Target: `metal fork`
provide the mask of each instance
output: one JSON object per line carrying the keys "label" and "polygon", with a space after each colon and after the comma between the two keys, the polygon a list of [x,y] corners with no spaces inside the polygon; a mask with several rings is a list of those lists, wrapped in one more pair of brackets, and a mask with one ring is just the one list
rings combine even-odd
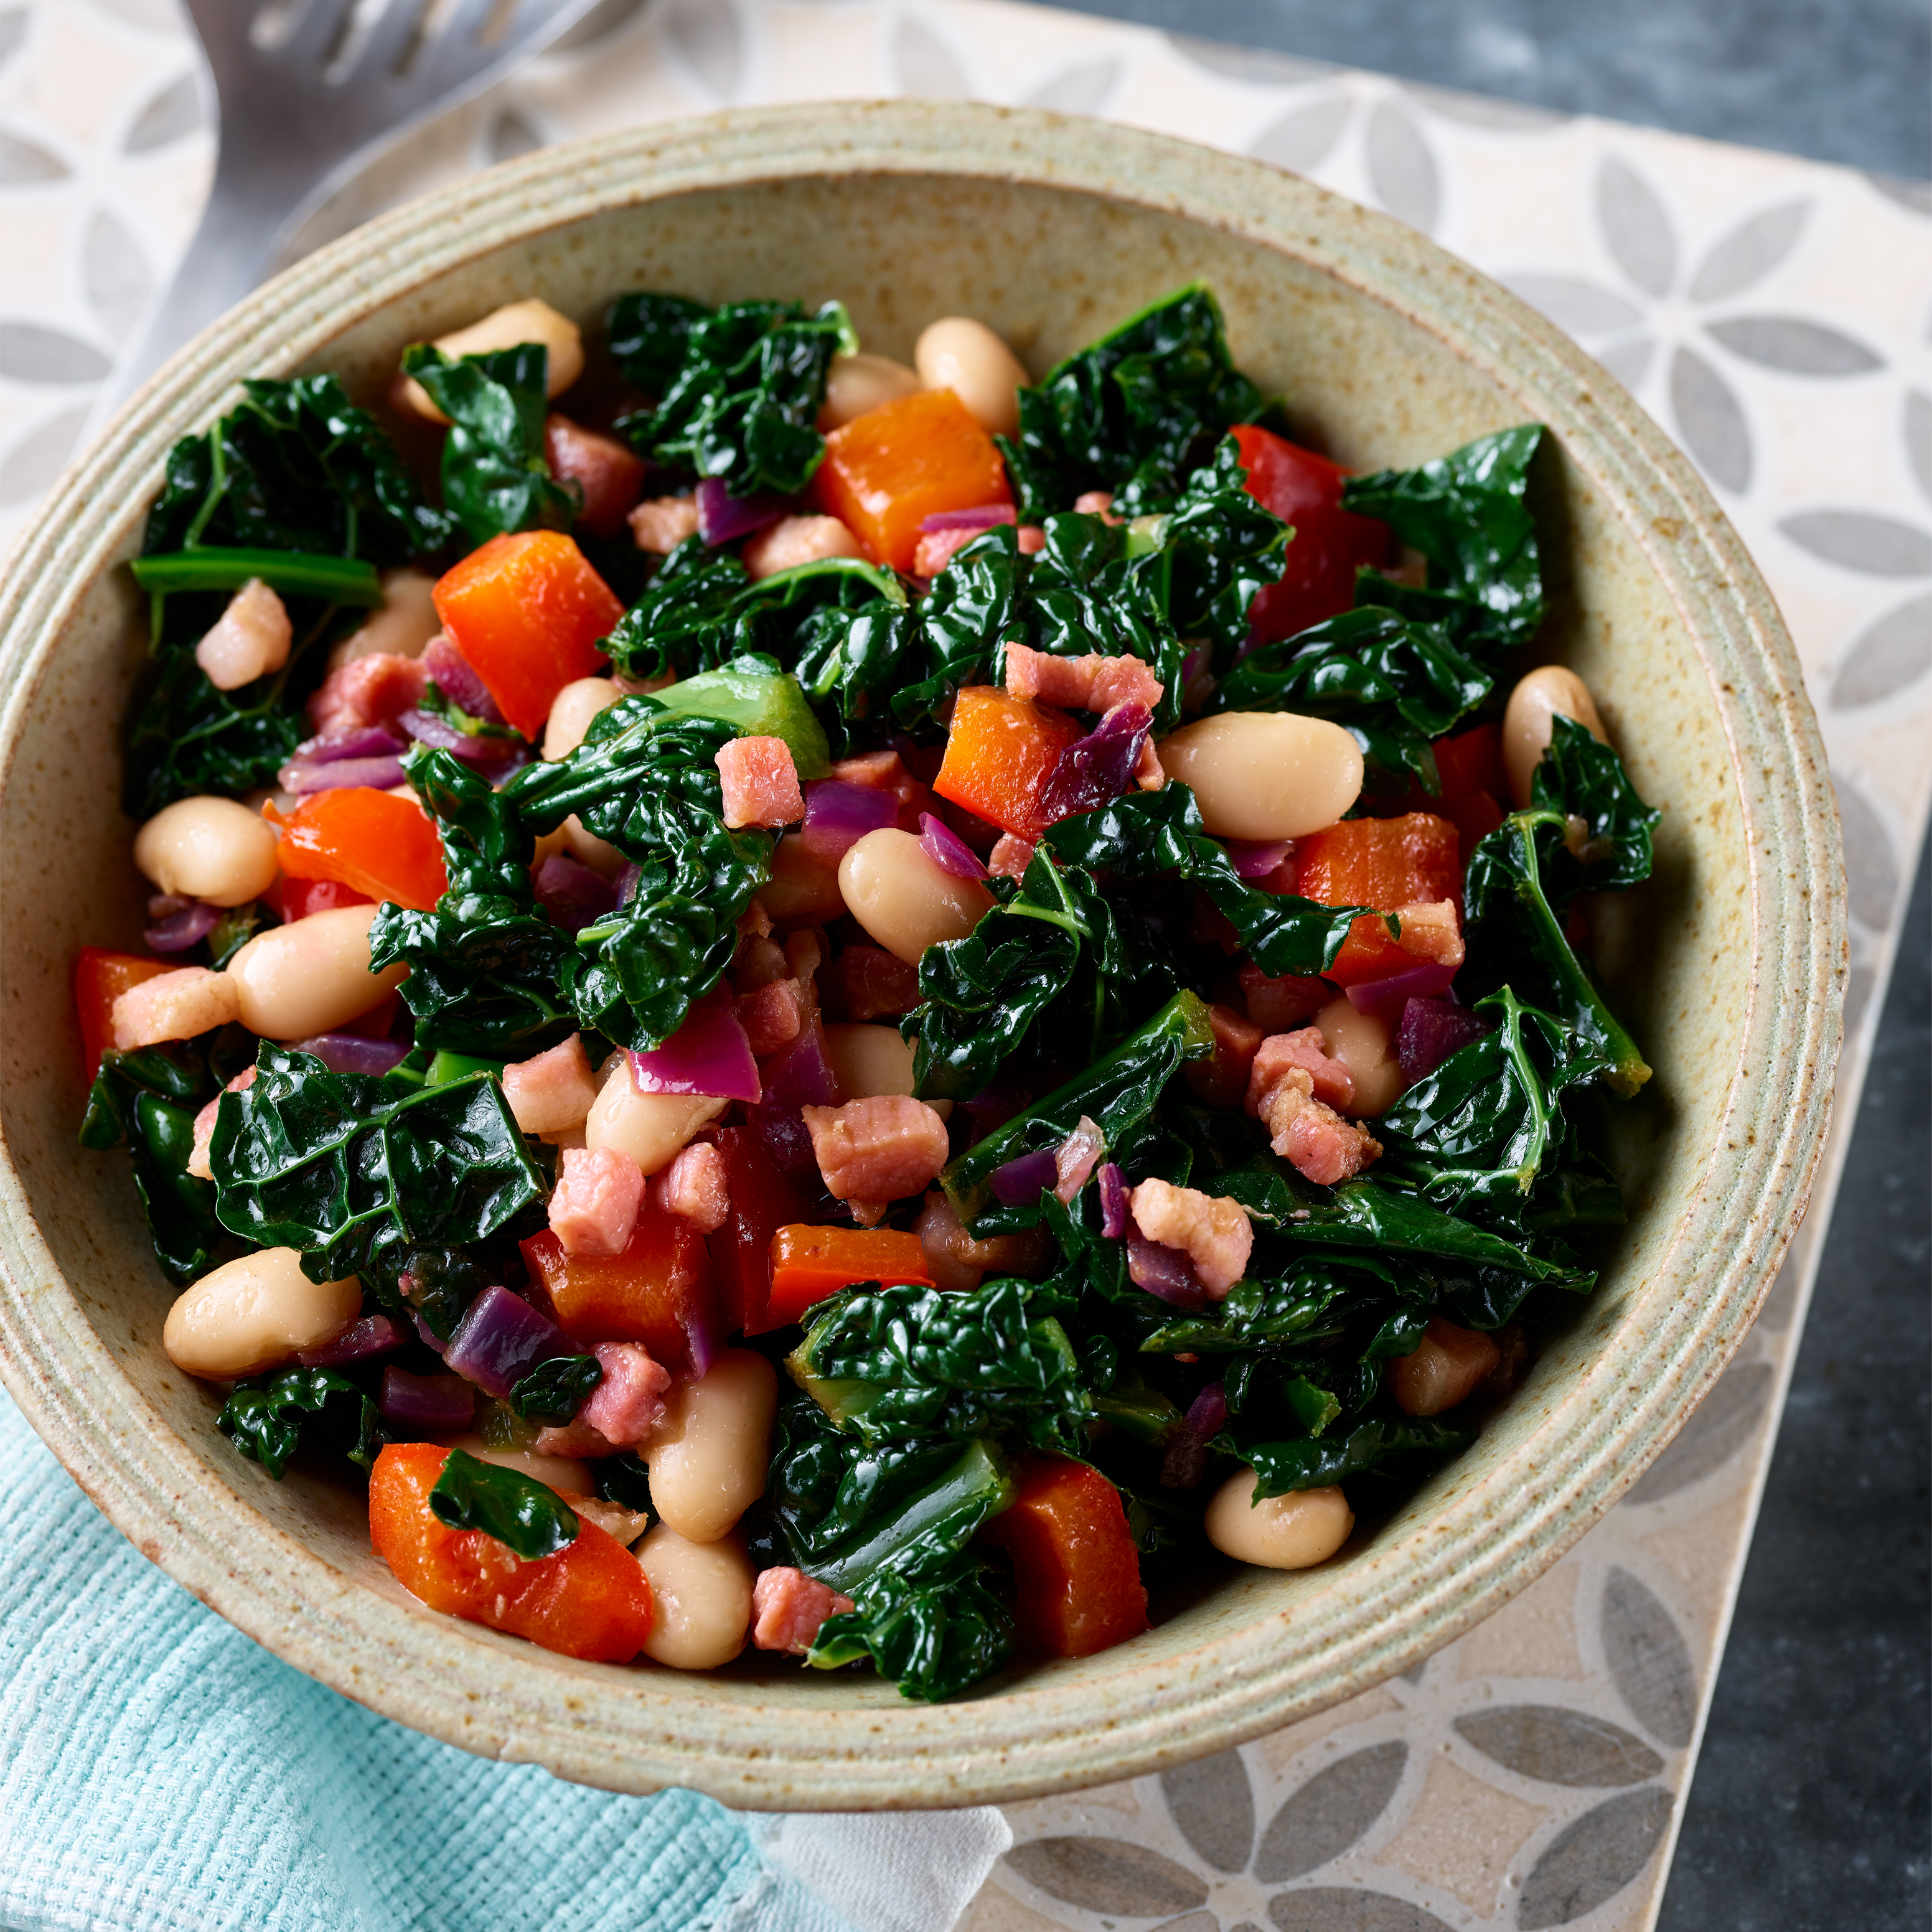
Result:
{"label": "metal fork", "polygon": [[187,254],[134,348],[118,364],[96,410],[97,422],[190,336],[243,297],[261,280],[281,242],[326,196],[408,130],[474,96],[556,38],[592,6],[596,0],[291,0],[267,6],[256,0],[185,0],[212,70],[219,104],[219,153],[210,200]]}

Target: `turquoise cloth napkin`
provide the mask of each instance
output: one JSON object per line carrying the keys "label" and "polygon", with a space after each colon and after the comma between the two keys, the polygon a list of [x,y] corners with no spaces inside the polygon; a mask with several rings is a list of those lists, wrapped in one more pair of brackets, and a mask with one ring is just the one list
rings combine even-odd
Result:
{"label": "turquoise cloth napkin", "polygon": [[202,1606],[134,1549],[94,1508],[0,1394],[0,1924],[15,1932],[944,1932],[1011,1838],[997,1811],[911,1817],[774,1820],[742,1816],[688,1791],[628,1798],[568,1784],[533,1766],[500,1765],[430,1740],[365,1710],[286,1666]]}

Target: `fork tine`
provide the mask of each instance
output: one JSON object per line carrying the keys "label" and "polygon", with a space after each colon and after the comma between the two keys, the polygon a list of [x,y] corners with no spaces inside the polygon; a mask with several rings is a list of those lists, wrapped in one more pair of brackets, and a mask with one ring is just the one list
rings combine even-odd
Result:
{"label": "fork tine", "polygon": [[320,66],[338,44],[346,20],[356,0],[308,0],[288,34],[273,50],[274,57],[280,61],[314,68]]}
{"label": "fork tine", "polygon": [[418,31],[430,0],[388,0],[383,10],[370,28],[356,54],[351,71],[344,77],[345,83],[366,80],[380,82],[395,74],[400,60]]}

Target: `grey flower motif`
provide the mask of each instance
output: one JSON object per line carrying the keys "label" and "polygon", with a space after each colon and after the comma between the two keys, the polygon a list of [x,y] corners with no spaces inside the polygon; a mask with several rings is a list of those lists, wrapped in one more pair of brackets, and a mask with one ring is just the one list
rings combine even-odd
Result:
{"label": "grey flower motif", "polygon": [[1338,154],[1352,125],[1359,122],[1361,168],[1370,196],[1385,210],[1423,233],[1433,232],[1442,219],[1442,174],[1420,123],[1404,103],[1386,95],[1363,104],[1344,86],[1324,86],[1269,122],[1248,144],[1253,156],[1299,173],[1312,174]]}
{"label": "grey flower motif", "polygon": [[1726,369],[1732,359],[1787,376],[1828,380],[1858,377],[1884,366],[1877,352],[1832,324],[1806,316],[1731,306],[1760,288],[1790,257],[1807,227],[1811,203],[1801,197],[1756,211],[1720,236],[1687,268],[1684,249],[1670,211],[1649,181],[1620,157],[1608,156],[1598,171],[1594,199],[1598,234],[1624,286],[1611,288],[1586,278],[1529,273],[1504,278],[1515,291],[1581,341],[1625,385],[1640,394],[1660,369],[1670,417],[1681,442],[1712,481],[1735,495],[1748,492],[1756,466],[1749,416]]}

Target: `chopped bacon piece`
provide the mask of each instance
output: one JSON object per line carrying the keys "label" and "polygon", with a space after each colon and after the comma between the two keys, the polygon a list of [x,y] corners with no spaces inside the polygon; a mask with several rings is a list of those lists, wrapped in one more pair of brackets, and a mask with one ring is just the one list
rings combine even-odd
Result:
{"label": "chopped bacon piece", "polygon": [[1078,657],[1057,656],[1016,643],[1006,646],[1004,674],[1007,694],[1056,706],[1103,713],[1120,703],[1138,704],[1152,710],[1161,702],[1165,686],[1144,662],[1132,655],[1111,656],[1092,652]]}
{"label": "chopped bacon piece", "polygon": [[1112,492],[1100,490],[1094,490],[1082,493],[1076,499],[1072,508],[1076,513],[1098,515],[1109,525],[1118,526],[1126,520],[1112,513]]}
{"label": "chopped bacon piece", "polygon": [[1192,1262],[1202,1286],[1218,1300],[1240,1280],[1252,1246],[1252,1226],[1239,1203],[1150,1178],[1129,1191],[1129,1202],[1134,1224],[1148,1240],[1184,1251]]}
{"label": "chopped bacon piece", "polygon": [[1017,547],[1021,555],[1039,554],[1045,548],[1046,534],[1042,526],[1021,524],[1016,530]]}
{"label": "chopped bacon piece", "polygon": [[647,470],[644,460],[622,442],[582,426],[554,411],[544,419],[544,434],[545,458],[554,477],[560,482],[575,482],[581,493],[581,508],[575,520],[591,535],[607,539],[617,535],[639,496]]}
{"label": "chopped bacon piece", "polygon": [[[218,1096],[198,1112],[194,1124],[192,1148],[187,1170],[190,1174],[203,1180],[214,1179],[210,1159],[212,1135],[217,1122],[220,1096]],[[226,1084],[225,1092],[244,1092],[254,1084],[258,1069],[252,1065],[244,1069]]]}
{"label": "chopped bacon piece", "polygon": [[1327,1040],[1318,1027],[1307,1027],[1291,1033],[1271,1034],[1262,1042],[1252,1063],[1244,1107],[1250,1115],[1258,1115],[1268,1094],[1289,1069],[1298,1067],[1310,1076],[1312,1095],[1316,1100],[1338,1110],[1352,1107],[1355,1096],[1354,1077],[1346,1065],[1328,1054]]}
{"label": "chopped bacon piece", "polygon": [[853,1600],[793,1568],[772,1568],[759,1573],[754,1586],[752,1642],[758,1648],[803,1655],[808,1652],[824,1622],[831,1616],[850,1612],[855,1606]]}
{"label": "chopped bacon piece", "polygon": [[916,1229],[928,1274],[939,1288],[955,1293],[976,1288],[986,1272],[1032,1278],[1041,1273],[1057,1253],[1050,1234],[1042,1228],[977,1239],[968,1234],[944,1193],[936,1188],[927,1195]]}
{"label": "chopped bacon piece", "polygon": [[540,1429],[531,1450],[538,1456],[568,1457],[588,1460],[610,1456],[620,1453],[620,1446],[585,1422],[582,1412],[564,1425],[547,1425]]}
{"label": "chopped bacon piece", "polygon": [[1450,967],[1460,966],[1466,954],[1454,899],[1408,904],[1397,909],[1401,929],[1394,944],[1412,956]]}
{"label": "chopped bacon piece", "polygon": [[947,529],[924,532],[920,536],[913,562],[912,574],[928,580],[939,574],[964,546],[986,533],[984,527]]}
{"label": "chopped bacon piece", "polygon": [[503,1094],[520,1130],[526,1134],[548,1135],[580,1126],[586,1118],[599,1090],[580,1035],[573,1034],[568,1040],[529,1060],[505,1066],[502,1076]]}
{"label": "chopped bacon piece", "polygon": [[713,1143],[702,1142],[688,1144],[675,1156],[668,1166],[650,1180],[651,1205],[663,1211],[680,1215],[707,1234],[722,1227],[729,1210],[728,1175],[723,1154]]}
{"label": "chopped bacon piece", "polygon": [[762,1058],[796,1040],[806,1023],[808,1002],[798,980],[788,977],[768,981],[739,998],[736,1006],[737,1018],[746,1032],[753,1054]]}
{"label": "chopped bacon piece", "polygon": [[1136,788],[1142,790],[1159,790],[1164,787],[1167,778],[1151,734],[1143,741],[1132,775]]}
{"label": "chopped bacon piece", "polygon": [[634,1342],[599,1342],[591,1351],[603,1370],[602,1377],[575,1418],[620,1448],[631,1447],[647,1438],[663,1418],[671,1376],[642,1345]]}
{"label": "chopped bacon piece", "polygon": [[308,702],[308,716],[317,736],[334,736],[381,724],[392,724],[402,713],[421,704],[429,678],[428,666],[422,658],[379,652],[355,658],[328,674]]}
{"label": "chopped bacon piece", "polygon": [[[734,961],[732,973],[735,990],[742,996],[787,976],[789,971],[783,947],[766,934],[754,934],[741,938]],[[755,897],[751,902],[754,907],[760,904]]]}
{"label": "chopped bacon piece", "polygon": [[891,792],[898,809],[899,829],[917,832],[920,812],[932,810],[938,802],[927,787],[908,769],[898,751],[888,749],[837,760],[829,773],[832,780],[865,789]]}
{"label": "chopped bacon piece", "polygon": [[1246,1094],[1250,1068],[1263,1037],[1262,1030],[1224,1004],[1210,1004],[1208,1012],[1215,1042],[1210,1057],[1188,1063],[1183,1071],[1191,1090],[1204,1105],[1230,1110],[1241,1106]]}
{"label": "chopped bacon piece", "polygon": [[994,848],[987,862],[990,873],[1016,880],[1022,879],[1030,862],[1035,850],[1035,843],[1010,833],[1003,833]]}
{"label": "chopped bacon piece", "polygon": [[950,1156],[946,1125],[934,1108],[904,1096],[874,1096],[832,1107],[806,1106],[801,1111],[826,1191],[848,1205],[860,1226],[877,1226],[890,1202],[920,1191],[938,1177]]}
{"label": "chopped bacon piece", "polygon": [[666,556],[685,539],[698,532],[699,518],[694,494],[688,494],[647,500],[630,511],[626,519],[638,549]]}
{"label": "chopped bacon piece", "polygon": [[1271,978],[1250,964],[1242,966],[1238,974],[1250,1019],[1266,1034],[1288,1031],[1308,1019],[1335,997],[1336,988],[1324,978],[1313,976],[1285,976]]}
{"label": "chopped bacon piece", "polygon": [[194,654],[197,664],[213,685],[224,691],[238,688],[283,667],[288,661],[292,640],[292,622],[280,596],[260,578],[250,578],[234,592],[220,619],[197,642]]}
{"label": "chopped bacon piece", "polygon": [[845,1019],[861,1024],[885,1016],[896,1017],[910,1011],[920,999],[917,969],[880,947],[857,943],[842,948],[830,966],[834,990],[842,1002]]}
{"label": "chopped bacon piece", "polygon": [[1334,1186],[1360,1172],[1381,1154],[1382,1148],[1363,1127],[1344,1118],[1313,1096],[1312,1078],[1304,1069],[1289,1067],[1263,1100],[1258,1112],[1270,1133],[1273,1150],[1289,1160],[1307,1179],[1322,1185]]}
{"label": "chopped bacon piece", "polygon": [[644,1196],[644,1178],[635,1160],[613,1149],[564,1148],[560,1155],[560,1177],[549,1204],[550,1226],[566,1256],[622,1254],[631,1240]]}
{"label": "chopped bacon piece", "polygon": [[118,1050],[130,1050],[173,1040],[193,1038],[211,1029],[237,1021],[240,1016],[238,986],[227,974],[198,966],[163,973],[128,988],[115,999],[110,1014],[112,1046]]}
{"label": "chopped bacon piece", "polygon": [[863,559],[864,550],[850,530],[838,518],[825,514],[783,517],[748,538],[740,556],[752,580],[755,580],[814,561],[836,558]]}
{"label": "chopped bacon piece", "polygon": [[722,785],[724,824],[731,830],[753,826],[771,829],[796,823],[804,817],[805,806],[790,748],[782,737],[749,735],[737,738],[722,746],[715,756]]}
{"label": "chopped bacon piece", "polygon": [[1057,1148],[1054,1155],[1056,1173],[1055,1196],[1064,1204],[1070,1203],[1087,1183],[1106,1150],[1105,1137],[1098,1125],[1084,1113],[1079,1117],[1075,1129]]}

